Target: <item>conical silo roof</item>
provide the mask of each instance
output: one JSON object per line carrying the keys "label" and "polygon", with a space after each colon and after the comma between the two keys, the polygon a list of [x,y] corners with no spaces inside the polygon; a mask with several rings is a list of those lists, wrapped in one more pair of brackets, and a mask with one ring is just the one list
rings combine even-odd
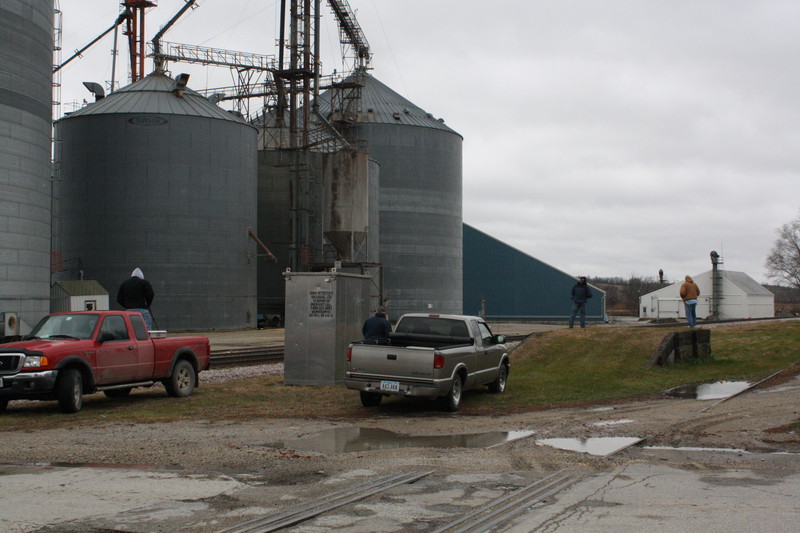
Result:
{"label": "conical silo roof", "polygon": [[154,72],[143,79],[117,90],[106,97],[77,111],[70,114],[65,118],[94,115],[115,114],[140,114],[179,115],[209,118],[242,123],[246,123],[243,119],[217,106],[198,93],[187,88],[182,90],[182,97],[176,97],[175,80],[160,72]]}
{"label": "conical silo roof", "polygon": [[[442,119],[438,119],[396,92],[371,75],[366,73],[349,77],[344,83],[362,83],[360,111],[355,122],[367,124],[392,124],[424,127],[437,129],[457,134],[454,130],[447,126]],[[320,110],[323,115],[330,114],[330,103],[331,91],[326,91],[320,98]]]}

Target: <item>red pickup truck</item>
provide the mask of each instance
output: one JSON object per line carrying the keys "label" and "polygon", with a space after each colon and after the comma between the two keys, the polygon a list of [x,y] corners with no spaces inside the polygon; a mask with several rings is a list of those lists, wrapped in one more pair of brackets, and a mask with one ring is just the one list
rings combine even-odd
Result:
{"label": "red pickup truck", "polygon": [[182,397],[190,395],[199,383],[199,372],[210,367],[210,348],[208,338],[199,336],[166,338],[151,338],[141,314],[128,311],[85,311],[52,314],[44,317],[22,341],[0,345],[0,411],[5,411],[10,400],[24,399],[39,400],[57,400],[61,412],[74,413],[82,409],[83,395],[101,391],[109,397],[122,397],[128,395],[133,387],[147,387],[159,382],[163,383],[169,396]]}

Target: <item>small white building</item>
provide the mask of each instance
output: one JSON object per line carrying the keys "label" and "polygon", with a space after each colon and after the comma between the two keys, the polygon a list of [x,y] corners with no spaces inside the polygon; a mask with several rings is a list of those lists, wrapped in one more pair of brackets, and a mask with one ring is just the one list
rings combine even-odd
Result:
{"label": "small white building", "polygon": [[[714,271],[710,270],[693,277],[700,290],[696,312],[698,318],[706,318],[712,314],[714,298],[718,298],[718,319],[762,318],[774,316],[774,295],[768,290],[744,272],[717,270],[719,296],[714,296]],[[639,318],[670,318],[681,319],[685,318],[684,306],[680,294],[681,282],[670,285],[640,297],[639,302]]]}
{"label": "small white building", "polygon": [[51,287],[51,312],[57,312],[105,310],[109,310],[109,296],[107,291],[95,280],[76,280],[74,281],[61,281],[54,283]]}

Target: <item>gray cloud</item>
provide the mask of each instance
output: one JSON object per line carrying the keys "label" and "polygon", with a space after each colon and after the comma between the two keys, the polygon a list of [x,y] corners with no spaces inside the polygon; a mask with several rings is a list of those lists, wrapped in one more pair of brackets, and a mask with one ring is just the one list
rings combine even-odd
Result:
{"label": "gray cloud", "polygon": [[[727,269],[744,271],[764,282],[763,263],[775,238],[776,229],[796,216],[800,202],[800,106],[796,103],[800,74],[797,64],[799,4],[790,0],[742,1],[587,0],[568,1],[349,0],[373,48],[375,76],[464,135],[464,221],[568,273],[611,276],[654,275],[662,267],[673,280],[710,269],[708,254],[713,248],[724,255]],[[276,2],[205,1],[170,33],[167,40],[274,54]],[[65,50],[76,48],[110,25],[117,11],[110,1],[62,2],[65,25]],[[65,74],[65,94],[81,81],[109,76],[108,44],[88,55],[84,64]],[[322,57],[327,70],[338,69],[338,34],[327,11]],[[181,6],[184,0],[161,0],[149,16],[149,28],[159,27]],[[194,69],[190,85],[195,88],[229,82],[229,76]]]}

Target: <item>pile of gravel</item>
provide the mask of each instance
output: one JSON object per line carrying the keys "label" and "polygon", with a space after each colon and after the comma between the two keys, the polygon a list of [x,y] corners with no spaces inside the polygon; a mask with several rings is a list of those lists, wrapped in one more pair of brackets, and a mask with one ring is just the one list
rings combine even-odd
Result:
{"label": "pile of gravel", "polygon": [[203,383],[213,383],[246,378],[279,376],[283,375],[284,365],[282,361],[279,363],[232,367],[216,369],[211,369],[200,373],[200,381]]}

